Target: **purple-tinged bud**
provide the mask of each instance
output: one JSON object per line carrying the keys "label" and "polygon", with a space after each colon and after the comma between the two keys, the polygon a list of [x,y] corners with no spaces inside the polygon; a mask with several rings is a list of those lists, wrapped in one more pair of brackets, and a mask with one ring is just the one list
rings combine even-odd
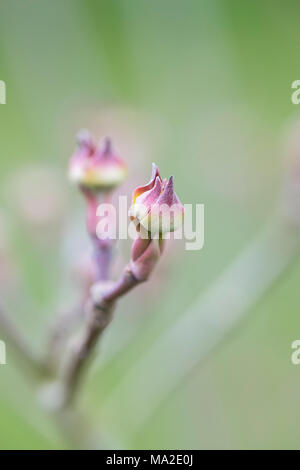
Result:
{"label": "purple-tinged bud", "polygon": [[132,203],[134,204],[137,198],[138,197],[144,193],[150,190],[154,187],[156,179],[157,177],[162,183],[162,179],[159,172],[158,168],[155,163],[152,163],[152,175],[150,180],[148,184],[139,187],[134,191],[132,199],[133,199]]}
{"label": "purple-tinged bud", "polygon": [[129,212],[130,218],[140,225],[153,236],[157,234],[163,235],[163,234],[176,231],[182,225],[184,216],[184,208],[177,196],[174,190],[174,186],[173,177],[170,177],[169,181],[162,180],[157,167],[154,164],[152,178],[148,184],[142,187],[137,188],[134,193],[132,205]]}
{"label": "purple-tinged bud", "polygon": [[99,191],[100,190],[110,189],[122,183],[126,176],[127,172],[126,166],[122,159],[113,151],[110,139],[106,138],[103,146],[97,147],[88,131],[81,131],[78,136],[78,147],[70,162],[69,169],[70,179],[81,186],[90,189]]}

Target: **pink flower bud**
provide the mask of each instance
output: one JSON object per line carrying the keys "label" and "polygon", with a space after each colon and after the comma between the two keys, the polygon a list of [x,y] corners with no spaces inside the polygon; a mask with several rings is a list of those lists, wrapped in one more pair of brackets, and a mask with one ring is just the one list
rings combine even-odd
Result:
{"label": "pink flower bud", "polygon": [[184,208],[177,196],[174,190],[173,176],[168,181],[162,180],[157,166],[153,164],[152,178],[148,184],[138,188],[134,191],[132,205],[129,212],[130,218],[140,225],[153,236],[157,234],[162,235],[169,232],[173,232],[179,228],[183,222],[184,212]]}
{"label": "pink flower bud", "polygon": [[88,131],[81,131],[78,136],[78,147],[70,162],[69,169],[70,179],[81,186],[91,189],[97,190],[110,189],[122,183],[126,176],[127,172],[125,163],[120,158],[113,150],[110,139],[106,138],[103,146],[97,147],[92,137]]}
{"label": "pink flower bud", "polygon": [[158,167],[153,162],[152,167],[152,174],[151,179],[148,184],[139,187],[134,191],[133,196],[133,205],[139,196],[147,191],[151,190],[154,186],[155,185],[155,181],[157,177],[162,181],[162,179],[159,172]]}

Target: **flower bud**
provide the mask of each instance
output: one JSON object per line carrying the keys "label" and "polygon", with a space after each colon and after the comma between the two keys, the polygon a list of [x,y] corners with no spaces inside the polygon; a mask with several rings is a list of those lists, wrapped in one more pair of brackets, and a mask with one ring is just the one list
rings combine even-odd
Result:
{"label": "flower bud", "polygon": [[125,163],[120,158],[113,150],[110,139],[106,138],[103,146],[97,147],[93,139],[88,131],[81,131],[78,136],[78,147],[70,162],[69,169],[70,179],[81,186],[90,189],[98,191],[112,188],[122,183],[126,176],[127,172]]}
{"label": "flower bud", "polygon": [[137,225],[141,225],[146,231],[150,233],[150,238],[158,234],[161,236],[167,233],[176,231],[183,224],[184,208],[177,196],[174,190],[173,176],[167,181],[161,178],[158,168],[153,164],[152,178],[148,184],[138,188],[134,191],[132,205],[129,212],[130,218],[135,221]]}

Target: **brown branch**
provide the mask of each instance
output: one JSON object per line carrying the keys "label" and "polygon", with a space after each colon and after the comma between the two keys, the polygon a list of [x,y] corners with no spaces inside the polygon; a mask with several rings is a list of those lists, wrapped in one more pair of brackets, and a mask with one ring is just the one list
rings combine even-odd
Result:
{"label": "brown branch", "polygon": [[62,392],[61,401],[59,405],[63,408],[70,405],[77,391],[81,377],[102,334],[105,329],[111,321],[116,301],[125,294],[136,286],[141,282],[134,277],[129,267],[127,267],[118,281],[114,283],[108,282],[102,282],[95,284],[92,290],[91,296],[86,308],[86,321],[85,328],[79,340],[72,349],[63,371],[61,382],[62,388]]}

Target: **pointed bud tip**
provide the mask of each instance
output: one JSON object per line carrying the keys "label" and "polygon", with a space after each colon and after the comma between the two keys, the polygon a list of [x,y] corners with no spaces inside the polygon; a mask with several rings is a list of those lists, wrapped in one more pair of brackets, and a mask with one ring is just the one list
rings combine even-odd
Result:
{"label": "pointed bud tip", "polygon": [[161,181],[162,181],[162,180],[159,170],[158,166],[153,162],[152,165],[152,172],[151,179],[152,181],[156,179],[157,175]]}
{"label": "pointed bud tip", "polygon": [[168,193],[174,192],[174,177],[172,176],[171,175],[165,187],[165,191]]}
{"label": "pointed bud tip", "polygon": [[82,129],[77,133],[76,140],[79,146],[80,145],[91,142],[92,139],[91,134],[88,129]]}
{"label": "pointed bud tip", "polygon": [[106,136],[104,140],[103,151],[102,149],[102,154],[106,156],[112,153],[112,139],[110,137]]}

